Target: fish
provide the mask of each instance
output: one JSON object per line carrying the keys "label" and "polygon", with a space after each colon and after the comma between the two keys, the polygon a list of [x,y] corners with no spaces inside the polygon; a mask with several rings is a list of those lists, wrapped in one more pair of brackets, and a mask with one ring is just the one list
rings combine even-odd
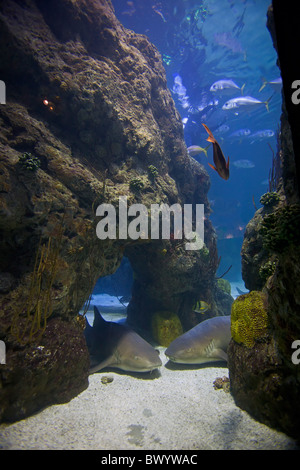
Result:
{"label": "fish", "polygon": [[224,103],[223,107],[222,105],[222,110],[227,111],[234,111],[237,115],[238,113],[239,112],[249,112],[256,109],[260,106],[265,105],[268,112],[269,110],[269,102],[271,99],[273,95],[266,101],[261,101],[257,99],[250,96],[242,96],[234,98],[231,99]]}
{"label": "fish", "polygon": [[266,130],[261,130],[247,136],[250,141],[251,141],[250,144],[254,143],[254,142],[263,140],[264,139],[273,137],[275,135],[274,131],[269,129],[264,129]]}
{"label": "fish", "polygon": [[200,364],[217,361],[227,361],[227,350],[231,337],[231,316],[218,316],[203,321],[182,335],[173,340],[164,353],[172,362],[185,364]]}
{"label": "fish", "polygon": [[234,53],[238,53],[243,54],[245,59],[245,52],[242,47],[241,43],[233,36],[231,32],[224,32],[222,33],[215,33],[214,36],[214,42],[220,46],[222,46],[230,50]]}
{"label": "fish", "polygon": [[213,164],[208,163],[208,165],[212,168],[218,173],[220,177],[226,180],[228,180],[229,176],[229,156],[227,162],[227,163],[220,147],[209,128],[203,123],[202,124],[209,135],[207,139],[207,141],[211,142],[213,145],[213,158],[215,166],[211,165]]}
{"label": "fish", "polygon": [[247,169],[254,168],[255,166],[255,165],[252,161],[244,159],[240,159],[240,160],[235,161],[232,163],[236,168],[243,169]]}
{"label": "fish", "polygon": [[267,81],[267,80],[263,78],[263,84],[259,90],[260,93],[263,89],[264,89],[266,85],[270,85],[273,89],[276,92],[280,92],[282,87],[282,78],[280,77],[271,81]]}
{"label": "fish", "polygon": [[201,313],[203,314],[210,310],[211,308],[211,307],[207,302],[200,300],[193,305],[192,310],[197,313]]}
{"label": "fish", "polygon": [[192,157],[193,157],[197,155],[202,152],[204,153],[207,158],[207,149],[208,149],[210,145],[204,148],[201,147],[196,145],[192,145],[187,148],[188,154]]}
{"label": "fish", "polygon": [[110,367],[119,369],[129,372],[148,372],[153,370],[159,368],[162,364],[159,354],[151,345],[135,332],[124,325],[112,322],[105,321],[96,306],[94,306],[94,317],[93,328],[86,319],[85,337],[90,355],[91,363],[90,374],[98,371],[106,367]]}
{"label": "fish", "polygon": [[241,92],[241,95],[243,95],[243,92],[245,85],[244,83],[240,88],[233,80],[229,79],[222,79],[224,80],[219,80],[213,83],[210,88],[210,91],[216,93],[221,93],[225,95]]}
{"label": "fish", "polygon": [[243,137],[249,136],[251,134],[251,130],[246,128],[247,129],[240,129],[234,132],[229,135],[229,138],[234,139],[241,139]]}

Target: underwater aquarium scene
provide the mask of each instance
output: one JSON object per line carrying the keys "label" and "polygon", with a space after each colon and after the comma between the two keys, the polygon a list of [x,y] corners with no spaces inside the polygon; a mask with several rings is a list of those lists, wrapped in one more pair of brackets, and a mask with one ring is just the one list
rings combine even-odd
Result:
{"label": "underwater aquarium scene", "polygon": [[200,450],[300,450],[300,168],[299,146],[300,78],[290,45],[300,41],[299,14],[290,0],[222,0],[9,0],[0,3],[0,450],[97,450],[100,465],[200,465]]}

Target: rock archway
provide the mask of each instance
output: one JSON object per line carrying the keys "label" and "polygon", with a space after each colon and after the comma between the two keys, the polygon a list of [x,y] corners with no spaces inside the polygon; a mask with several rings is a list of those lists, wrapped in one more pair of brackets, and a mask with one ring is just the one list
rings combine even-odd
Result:
{"label": "rock archway", "polygon": [[[49,404],[67,401],[88,386],[89,358],[78,313],[100,276],[110,275],[117,269],[124,253],[128,256],[136,274],[133,299],[130,305],[129,316],[132,323],[148,326],[152,313],[156,308],[171,309],[180,314],[186,328],[196,320],[188,315],[192,297],[197,293],[214,303],[215,272],[218,262],[214,230],[209,220],[209,206],[207,198],[209,178],[204,168],[188,157],[183,138],[182,124],[167,86],[165,74],[158,51],[145,37],[124,29],[115,17],[109,0],[55,0],[50,4],[39,0],[13,1],[1,3],[0,12],[1,79],[6,83],[7,103],[0,107],[0,248],[1,264],[0,287],[0,339],[6,343],[6,365],[0,368],[0,419],[6,421],[20,419]],[[119,196],[126,196],[130,204],[205,204],[205,252],[187,252],[175,240],[151,242],[123,240],[99,240],[96,234],[96,208],[105,201],[117,207]]]}

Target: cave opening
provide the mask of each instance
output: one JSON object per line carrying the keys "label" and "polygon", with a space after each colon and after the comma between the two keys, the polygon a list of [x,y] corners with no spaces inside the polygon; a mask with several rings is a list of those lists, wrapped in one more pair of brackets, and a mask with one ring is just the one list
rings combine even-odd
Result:
{"label": "cave opening", "polygon": [[91,295],[87,301],[84,308],[87,309],[85,316],[92,326],[94,317],[94,306],[97,306],[105,320],[121,322],[125,322],[127,318],[127,307],[131,298],[133,281],[133,271],[128,257],[124,256],[119,267],[112,275],[101,277],[97,280]]}

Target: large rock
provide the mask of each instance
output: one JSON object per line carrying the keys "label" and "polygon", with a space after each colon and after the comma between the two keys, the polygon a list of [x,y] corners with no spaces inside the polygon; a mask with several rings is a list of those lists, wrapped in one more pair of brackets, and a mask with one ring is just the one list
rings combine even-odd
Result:
{"label": "large rock", "polygon": [[[182,124],[167,86],[166,76],[159,53],[146,37],[124,29],[115,17],[110,0],[27,0],[23,2],[11,0],[0,4],[0,56],[1,78],[6,83],[7,105],[0,105],[0,339],[6,343],[8,364],[0,366],[0,419],[7,420],[19,419],[48,404],[70,399],[88,384],[88,353],[83,340],[82,325],[75,319],[99,277],[112,274],[119,265],[124,253],[128,255],[137,277],[138,288],[134,293],[130,311],[131,323],[149,325],[152,313],[183,305],[183,315],[189,324],[190,295],[213,301],[213,283],[218,260],[214,231],[209,220],[209,205],[206,197],[210,182],[204,167],[189,158],[184,141]],[[118,206],[120,195],[128,197],[128,204],[175,203],[205,204],[205,253],[188,253],[171,241],[165,249],[165,243],[127,239],[99,240],[96,235],[96,207],[105,202]],[[190,273],[194,276],[191,286],[188,281]],[[159,273],[161,278],[153,279],[153,273]],[[161,259],[164,248],[168,253]]]}
{"label": "large rock", "polygon": [[[278,196],[276,204],[258,210],[246,229],[242,252],[242,273],[247,287],[252,290],[257,289],[263,290],[266,295],[266,306],[268,321],[268,333],[262,338],[258,338],[250,345],[241,344],[232,338],[229,348],[228,358],[231,391],[236,403],[257,419],[298,439],[300,438],[300,408],[299,401],[300,379],[300,366],[292,358],[293,350],[292,345],[295,340],[300,340],[300,296],[299,269],[300,263],[299,234],[300,210],[292,136],[283,95],[283,113],[282,113],[279,146],[273,168],[277,182],[277,192]],[[274,46],[276,42],[273,20],[272,8],[268,12],[268,26],[273,36]],[[268,194],[266,201],[275,196]]]}

